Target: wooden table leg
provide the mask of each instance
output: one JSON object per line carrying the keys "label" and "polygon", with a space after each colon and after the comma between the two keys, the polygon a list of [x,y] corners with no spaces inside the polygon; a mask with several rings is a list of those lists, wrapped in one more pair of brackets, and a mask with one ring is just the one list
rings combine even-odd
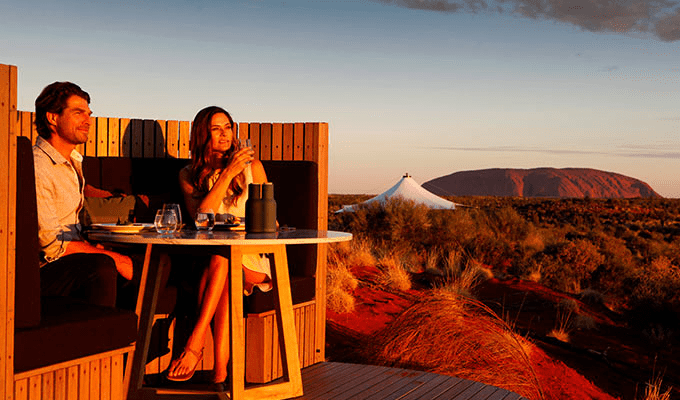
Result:
{"label": "wooden table leg", "polygon": [[[270,245],[266,246],[257,245],[253,246],[231,246],[231,257],[230,281],[231,315],[231,386],[232,400],[249,399],[280,399],[301,396],[303,392],[296,330],[295,325],[285,245]],[[245,342],[243,324],[243,292],[241,263],[235,260],[241,260],[242,254],[273,254],[272,276],[275,294],[275,310],[282,354],[284,382],[272,384],[268,384],[245,389]]]}
{"label": "wooden table leg", "polygon": [[142,387],[145,370],[146,359],[149,347],[154,315],[164,266],[160,261],[160,253],[156,248],[152,248],[152,244],[147,244],[143,267],[141,276],[136,308],[136,312],[138,316],[138,335],[135,345],[133,357],[128,357],[126,368],[125,381],[125,385],[128,389],[128,394],[127,399],[131,400],[139,397],[139,392]]}
{"label": "wooden table leg", "polygon": [[243,291],[242,250],[241,246],[231,246],[230,253],[230,271],[229,275],[230,297],[230,382],[231,400],[244,399],[245,381],[245,342],[243,322]]}

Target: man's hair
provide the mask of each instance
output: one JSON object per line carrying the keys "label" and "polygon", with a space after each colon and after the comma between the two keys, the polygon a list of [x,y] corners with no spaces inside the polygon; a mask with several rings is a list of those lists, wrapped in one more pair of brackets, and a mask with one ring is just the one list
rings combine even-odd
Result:
{"label": "man's hair", "polygon": [[44,88],[35,101],[35,123],[38,134],[48,140],[51,136],[51,132],[46,114],[48,112],[57,114],[61,114],[66,107],[68,99],[74,95],[81,97],[90,103],[90,97],[88,93],[84,91],[76,84],[69,82],[54,82]]}

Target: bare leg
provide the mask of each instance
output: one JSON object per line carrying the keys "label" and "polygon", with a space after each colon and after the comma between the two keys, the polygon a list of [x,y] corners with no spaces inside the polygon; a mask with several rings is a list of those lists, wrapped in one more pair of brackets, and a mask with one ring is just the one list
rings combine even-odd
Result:
{"label": "bare leg", "polygon": [[223,291],[214,316],[214,353],[213,382],[219,383],[225,381],[228,374],[227,367],[229,359],[230,339],[229,324],[230,308],[229,289],[227,284]]}
{"label": "bare leg", "polygon": [[199,291],[199,300],[200,308],[197,322],[188,340],[185,348],[191,350],[184,353],[184,355],[171,364],[168,373],[168,377],[173,377],[183,375],[195,368],[199,360],[197,355],[202,351],[206,332],[209,327],[223,294],[228,275],[229,260],[223,256],[217,255],[212,255],[209,265],[202,276]]}

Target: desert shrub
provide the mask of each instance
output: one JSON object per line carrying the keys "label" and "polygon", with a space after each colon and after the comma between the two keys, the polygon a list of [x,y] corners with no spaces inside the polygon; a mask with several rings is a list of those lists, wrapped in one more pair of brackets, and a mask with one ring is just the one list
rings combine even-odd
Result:
{"label": "desert shrub", "polygon": [[595,320],[592,316],[580,314],[577,314],[574,318],[574,328],[581,330],[591,330],[596,329],[597,325]]}
{"label": "desert shrub", "polygon": [[[348,255],[348,265],[376,265],[377,259],[391,252],[398,257],[404,271],[418,272],[424,269],[436,275],[457,276],[472,260],[490,268],[496,277],[515,276],[540,282],[552,288],[578,294],[585,287],[600,293],[612,309],[625,310],[645,316],[645,307],[672,315],[680,315],[678,301],[667,293],[678,292],[673,273],[653,271],[652,263],[660,265],[665,258],[676,271],[680,261],[680,202],[675,199],[526,199],[491,197],[455,197],[450,200],[471,206],[454,210],[428,210],[405,201],[393,201],[384,206],[377,204],[357,208],[357,212],[334,214],[341,204],[350,204],[365,200],[371,196],[329,196],[329,229],[351,231],[355,236],[352,244],[362,242],[361,248]],[[660,283],[651,283],[657,279],[665,280]]]}
{"label": "desert shrub", "polygon": [[473,380],[508,389],[530,399],[543,399],[542,391],[527,352],[530,345],[522,338],[512,332],[502,319],[481,303],[443,290],[433,290],[420,301],[405,311],[386,328],[374,337],[372,347],[368,349],[371,357],[386,365],[429,371]]}
{"label": "desert shrub", "polygon": [[543,268],[543,280],[548,286],[571,293],[579,293],[582,286],[587,286],[587,282],[591,275],[604,260],[604,258],[598,251],[597,247],[587,240],[577,239],[579,240],[565,242],[550,249],[542,264]]}
{"label": "desert shrub", "polygon": [[579,308],[578,302],[574,299],[570,298],[562,298],[556,305],[557,309],[569,312],[577,312]]}
{"label": "desert shrub", "polygon": [[354,311],[355,301],[352,291],[358,287],[359,282],[354,276],[351,271],[351,264],[347,263],[347,255],[351,254],[350,245],[343,243],[337,243],[329,246],[328,259],[328,268],[326,280],[327,284],[327,307],[332,311],[343,313]]}
{"label": "desert shrub", "polygon": [[672,389],[670,387],[665,391],[663,391],[662,386],[662,378],[659,376],[655,376],[651,381],[646,383],[645,387],[644,396],[641,400],[671,400],[671,393]]}
{"label": "desert shrub", "polygon": [[590,288],[607,295],[607,297],[615,299],[617,298],[621,299],[627,297],[627,293],[630,293],[631,287],[629,286],[638,262],[626,245],[626,241],[622,239],[601,234],[594,234],[590,236],[590,240],[598,246],[600,254],[604,257],[604,260],[591,276],[590,284]]}
{"label": "desert shrub", "polygon": [[526,257],[530,257],[537,253],[542,252],[545,248],[546,245],[544,236],[542,232],[535,229],[531,229],[524,238],[519,241],[520,248]]}
{"label": "desert shrub", "polygon": [[476,237],[478,229],[478,223],[476,220],[477,210],[459,209],[457,210],[450,210],[432,211],[429,215],[430,220],[429,235],[428,240],[424,243],[424,247],[428,249],[438,249],[443,253],[456,249],[463,249],[466,243],[468,243]]}
{"label": "desert shrub", "polygon": [[446,258],[442,260],[441,267],[443,271],[445,276],[455,276],[460,274],[463,268],[464,262],[464,256],[461,250],[453,249],[447,253]]}
{"label": "desert shrub", "polygon": [[358,237],[348,242],[342,242],[334,244],[331,248],[343,258],[348,266],[375,266],[377,262],[373,250],[375,246],[371,239]]}
{"label": "desert shrub", "polygon": [[332,285],[329,281],[327,288],[327,303],[326,303],[328,310],[339,313],[351,313],[355,308],[355,298],[350,292],[338,286]]}
{"label": "desert shrub", "polygon": [[543,276],[542,273],[542,264],[535,259],[530,259],[522,263],[520,267],[516,266],[514,271],[513,271],[515,275],[522,279],[525,279],[534,282],[540,282]]}
{"label": "desert shrub", "polygon": [[474,260],[469,260],[465,268],[455,273],[447,274],[440,288],[462,296],[474,298],[472,291],[480,282],[494,277],[493,272],[482,264]]}
{"label": "desert shrub", "polygon": [[601,306],[605,305],[605,296],[600,292],[596,290],[589,288],[585,288],[579,295],[581,301],[587,304],[592,305],[597,305]]}
{"label": "desert shrub", "polygon": [[664,256],[660,256],[648,265],[638,271],[636,283],[629,300],[631,320],[635,323],[644,326],[652,324],[659,324],[663,326],[670,326],[677,330],[679,324],[677,319],[680,315],[680,268],[672,264],[669,259]]}
{"label": "desert shrub", "polygon": [[572,319],[575,310],[568,307],[560,307],[558,302],[556,321],[556,326],[546,335],[556,339],[563,342],[570,342],[570,332],[572,325]]}
{"label": "desert shrub", "polygon": [[412,285],[411,279],[409,273],[406,271],[402,262],[398,255],[394,254],[388,254],[381,257],[378,261],[378,266],[380,269],[380,273],[377,279],[377,283],[389,288],[403,291],[410,290]]}

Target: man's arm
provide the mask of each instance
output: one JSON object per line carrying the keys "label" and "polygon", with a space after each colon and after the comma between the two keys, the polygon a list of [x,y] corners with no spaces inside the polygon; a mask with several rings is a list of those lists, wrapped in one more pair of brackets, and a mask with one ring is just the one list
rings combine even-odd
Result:
{"label": "man's arm", "polygon": [[129,257],[113,251],[107,250],[101,247],[93,245],[85,241],[70,241],[72,242],[67,242],[65,251],[61,256],[78,253],[96,253],[108,255],[114,260],[118,271],[126,280],[131,280],[133,275],[133,270],[132,261]]}
{"label": "man's arm", "polygon": [[91,197],[106,198],[111,197],[114,195],[112,193],[106,190],[100,189],[93,186],[89,184],[86,184],[83,190],[84,192],[84,196],[87,197]]}
{"label": "man's arm", "polygon": [[65,240],[73,240],[78,238],[65,238],[57,214],[54,198],[54,192],[56,189],[47,176],[44,176],[43,170],[39,162],[44,161],[36,158],[36,166],[35,173],[37,212],[39,227],[39,241],[45,261],[50,262],[59,258],[65,252]]}

